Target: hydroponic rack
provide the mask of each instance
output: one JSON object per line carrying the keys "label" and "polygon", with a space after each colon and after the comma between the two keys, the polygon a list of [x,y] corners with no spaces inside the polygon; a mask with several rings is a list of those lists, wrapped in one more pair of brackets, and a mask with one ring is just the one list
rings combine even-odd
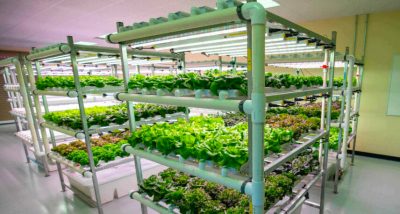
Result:
{"label": "hydroponic rack", "polygon": [[[353,56],[348,54],[348,48],[345,54],[337,53],[335,58],[336,64],[340,64],[343,69],[343,85],[339,88],[335,88],[334,96],[337,96],[341,102],[340,115],[339,120],[331,125],[339,128],[338,148],[335,155],[336,160],[335,167],[334,193],[338,193],[339,178],[345,169],[346,171],[346,160],[349,149],[351,145],[351,165],[354,165],[354,159],[358,125],[360,104],[362,83],[363,77],[364,64],[362,60],[357,59]],[[267,60],[270,66],[292,68],[315,68],[322,67],[324,58],[323,54],[319,53],[301,53],[303,54],[279,55],[269,55]],[[353,79],[354,75],[356,79],[356,83],[354,86]],[[352,128],[350,133],[350,127]]]}
{"label": "hydroponic rack", "polygon": [[[89,88],[80,86],[80,75],[78,63],[83,64],[105,64],[118,65],[119,50],[115,48],[93,46],[75,45],[72,36],[67,37],[68,42],[54,45],[44,48],[32,50],[30,54],[25,57],[25,64],[27,71],[37,117],[40,125],[41,134],[46,156],[55,161],[60,179],[61,185],[63,192],[66,188],[73,189],[65,185],[60,163],[62,163],[74,171],[82,173],[82,175],[91,177],[92,178],[96,201],[95,202],[99,213],[103,213],[96,172],[102,170],[133,160],[128,158],[112,162],[99,167],[95,166],[90,142],[90,138],[92,134],[115,130],[116,129],[126,128],[126,125],[118,126],[103,127],[96,129],[89,129],[86,114],[85,115],[84,95],[89,94],[102,94],[107,95],[121,91],[122,87]],[[49,109],[46,97],[47,95],[68,97],[77,99],[83,128],[82,130],[71,130],[44,122],[43,115],[39,99],[39,95],[41,95],[45,113],[49,113]],[[50,150],[49,140],[45,131],[47,127],[50,131],[50,140],[52,145],[55,146],[55,137],[53,131],[57,131],[77,138],[84,139],[89,157],[89,169],[83,168],[61,158],[52,152]],[[63,64],[70,64],[72,68],[72,74],[74,78],[75,89],[36,90],[35,74],[32,63],[34,63],[37,76],[41,78],[41,62],[59,62]],[[145,51],[129,51],[129,57],[131,57],[130,63],[135,64],[143,64],[142,60],[139,62],[133,57],[146,57],[146,61],[152,59],[147,57],[158,57],[160,62],[164,59],[181,59],[181,55],[168,53],[160,53]],[[116,68],[113,73],[117,75]],[[85,200],[92,201],[89,197]],[[152,60],[152,64],[157,63]],[[135,165],[140,165],[136,162]]]}
{"label": "hydroponic rack", "polygon": [[[240,4],[235,1],[217,1],[217,10],[206,7],[192,8],[190,14],[181,12],[169,14],[167,19],[163,17],[152,19],[148,22],[136,23],[132,26],[125,26],[121,23],[117,24],[118,32],[107,36],[107,40],[111,43],[117,43],[120,47],[125,86],[125,92],[116,94],[117,99],[127,101],[128,105],[132,105],[132,101],[231,111],[240,111],[252,116],[250,137],[249,151],[251,170],[251,177],[243,178],[223,175],[217,172],[188,164],[150,152],[134,148],[128,145],[124,146],[124,150],[135,155],[135,159],[139,162],[139,158],[145,158],[178,170],[234,189],[251,196],[253,213],[264,213],[264,174],[267,174],[296,156],[302,151],[321,139],[324,145],[323,153],[328,155],[328,145],[333,85],[333,81],[326,85],[327,79],[333,80],[335,61],[335,32],[330,40],[271,13],[265,10],[261,4],[255,2]],[[248,56],[248,70],[252,72],[250,92],[250,96],[241,100],[186,97],[180,97],[132,94],[128,92],[128,77],[127,54],[128,44],[135,48],[151,46],[157,50],[170,49],[176,52],[189,52],[200,51],[209,54],[237,56]],[[264,164],[263,133],[264,129],[266,104],[274,101],[304,96],[322,93],[327,102],[327,111],[326,118],[322,118],[324,127],[317,136],[269,164]],[[322,88],[291,92],[265,93],[265,54],[280,54],[312,50],[312,51],[324,51],[329,67],[329,74]],[[320,177],[322,178],[320,204],[314,206],[320,208],[320,213],[324,212],[326,173],[328,156],[324,155],[323,162],[316,178],[297,195],[282,212],[290,212],[302,202],[308,190]],[[162,213],[170,213],[171,211],[140,194],[132,193],[131,197],[141,202],[142,213],[147,213],[146,205]],[[297,49],[291,50],[292,46],[271,49],[275,42],[293,44],[306,43],[307,49]],[[239,44],[241,51],[236,55],[237,49],[223,50],[233,44],[230,33],[243,36],[235,39],[244,43]],[[131,112],[130,117],[130,125],[132,131],[135,127],[135,121]],[[218,44],[220,49],[211,51],[204,43],[214,46]],[[143,184],[141,173],[137,173],[138,184]],[[249,44],[245,43],[249,39]]]}
{"label": "hydroponic rack", "polygon": [[[30,103],[30,98],[23,69],[23,60],[22,56],[18,56],[5,59],[0,61],[0,66],[2,69],[5,82],[5,89],[8,93],[12,109],[10,113],[15,117],[17,129],[17,134],[28,130],[32,140],[25,140],[21,138],[27,162],[30,163],[31,161],[35,163],[40,167],[44,169],[45,175],[48,175],[49,173],[44,152],[38,137],[39,135],[35,125],[36,121],[34,117],[34,111]],[[33,153],[34,157],[29,156],[29,150]]]}
{"label": "hydroponic rack", "polygon": [[[341,98],[341,112],[338,123],[339,129],[338,150],[336,156],[336,166],[334,188],[334,192],[338,193],[339,178],[346,168],[348,151],[348,150],[352,144],[351,149],[352,150],[351,157],[351,165],[354,165],[354,160],[356,143],[357,135],[360,106],[362,83],[364,68],[363,62],[356,60],[354,56],[346,55],[344,63],[343,86],[342,85],[340,100]],[[357,85],[353,86],[354,69],[356,69],[356,84]],[[351,133],[349,132],[351,126]]]}

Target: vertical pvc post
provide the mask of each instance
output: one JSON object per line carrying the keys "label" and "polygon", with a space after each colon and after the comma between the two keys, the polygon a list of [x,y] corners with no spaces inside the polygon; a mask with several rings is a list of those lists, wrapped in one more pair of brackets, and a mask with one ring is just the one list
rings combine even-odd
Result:
{"label": "vertical pvc post", "polygon": [[[324,54],[324,58],[323,73],[323,87],[327,87],[328,70],[329,56],[329,50],[325,50]],[[320,128],[322,131],[325,127],[325,121],[326,103],[326,99],[322,99],[321,106],[321,115]],[[323,139],[320,140],[319,149],[319,158],[320,166],[322,163],[322,159],[323,159],[322,155],[323,147]]]}
{"label": "vertical pvc post", "polygon": [[[18,102],[18,98],[17,93],[18,92],[10,91],[8,92],[7,92],[9,97],[12,99],[11,106],[12,109],[20,107]],[[10,76],[10,71],[8,67],[6,67],[5,66],[3,75],[5,84],[13,84],[13,83]],[[14,117],[15,122],[16,124],[16,128],[18,132],[23,130],[23,127],[22,122],[20,117]],[[25,156],[28,164],[29,163],[30,163],[29,155],[27,145],[24,143],[22,143],[22,144],[24,151]]]}
{"label": "vertical pvc post", "polygon": [[251,99],[253,110],[251,115],[252,119],[252,148],[251,152],[253,156],[252,157],[252,206],[254,214],[260,214],[264,213],[265,194],[264,187],[265,189],[264,172],[264,137],[265,115],[265,108],[266,104],[265,93],[265,48],[266,16],[266,12],[264,8],[261,4],[254,2],[247,3],[242,6],[242,16],[251,21],[252,31],[252,49],[250,58],[253,64],[252,82],[251,95]]}
{"label": "vertical pvc post", "polygon": [[336,169],[335,174],[334,189],[334,193],[338,193],[338,188],[339,176],[341,168],[340,164],[341,156],[341,152],[343,141],[342,142],[343,134],[343,128],[342,126],[344,118],[345,98],[345,93],[347,77],[348,69],[348,61],[346,60],[344,65],[343,82],[342,88],[341,91],[341,99],[340,97],[341,102],[341,106],[339,120],[339,125],[338,146],[336,154]]}
{"label": "vertical pvc post", "polygon": [[20,93],[22,97],[23,101],[23,104],[25,108],[26,114],[26,118],[28,125],[28,127],[31,133],[35,155],[39,156],[39,153],[40,149],[38,143],[38,137],[35,131],[35,127],[33,121],[33,113],[32,113],[30,108],[29,107],[28,95],[26,89],[23,76],[22,68],[21,64],[19,60],[18,59],[15,63],[16,74],[20,87]]}
{"label": "vertical pvc post", "polygon": [[[25,65],[27,69],[29,82],[31,87],[31,91],[36,90],[36,86],[35,79],[31,62],[30,61],[26,61]],[[39,96],[35,94],[33,94],[33,99],[35,107],[36,112],[36,116],[40,125],[41,122],[43,122],[43,115],[41,107],[39,100]],[[45,128],[39,125],[38,125],[43,143],[44,149],[46,155],[50,153],[50,148],[48,140],[47,135]]]}
{"label": "vertical pvc post", "polygon": [[[128,92],[129,88],[128,86],[129,80],[129,71],[128,62],[127,45],[125,44],[120,43],[119,46],[121,57],[121,63],[123,78],[124,82],[125,92]],[[130,131],[134,132],[136,128],[136,123],[134,113],[133,103],[129,101],[127,101],[127,109],[128,114]],[[143,177],[141,163],[140,158],[136,156],[134,156],[135,169],[136,173],[137,184],[139,185],[143,184]],[[147,208],[145,205],[141,203],[141,210],[142,214],[147,214]],[[118,31],[123,26],[122,22],[118,22],[117,27]]]}
{"label": "vertical pvc post", "polygon": [[[354,61],[354,57],[350,56],[349,56],[349,65],[347,77],[347,81],[345,103],[345,108],[343,136],[343,141],[341,149],[341,168],[344,169],[346,164],[347,154],[347,146],[348,148],[347,142],[349,138],[350,117],[351,113],[351,104],[353,87],[352,82],[353,77]],[[345,81],[344,84],[346,84]]]}
{"label": "vertical pvc post", "polygon": [[222,56],[219,56],[218,59],[218,67],[220,72],[222,72],[223,66],[222,60]]}
{"label": "vertical pvc post", "polygon": [[89,163],[92,174],[93,185],[95,194],[97,208],[99,214],[103,214],[103,212],[100,194],[97,176],[96,170],[93,158],[93,155],[91,147],[90,136],[88,129],[88,124],[84,106],[83,95],[81,86],[79,78],[79,73],[77,61],[77,53],[72,36],[67,36],[68,44],[71,49],[70,55],[72,68],[74,79],[75,86],[77,93],[78,104],[80,111],[80,115],[82,122],[83,130],[85,137],[85,142],[87,149],[89,159]]}
{"label": "vertical pvc post", "polygon": [[[251,59],[252,53],[252,26],[250,22],[246,22],[247,40],[247,77],[248,81],[247,85],[248,89],[247,98],[251,100],[251,90],[253,86],[252,81],[253,83],[252,76],[252,69],[253,71],[252,64],[252,57]],[[252,177],[252,158],[253,156],[251,152],[248,153],[249,173],[250,177]],[[248,131],[249,132],[247,133],[252,133],[252,120],[251,115],[247,115]],[[253,145],[252,135],[248,134],[248,147],[248,151],[252,151]],[[254,2],[256,2],[256,0],[247,0],[247,3]]]}
{"label": "vertical pvc post", "polygon": [[[356,114],[353,119],[352,126],[352,135],[354,135],[352,150],[351,164],[354,165],[355,150],[357,137],[358,124],[360,108],[361,94],[361,93],[362,92],[360,91],[355,94],[354,112],[356,113]],[[357,82],[357,87],[361,90],[362,86],[362,83],[364,71],[364,66],[362,65],[358,65],[357,76],[356,74]]]}
{"label": "vertical pvc post", "polygon": [[137,74],[140,74],[140,66],[138,65],[136,65],[136,68]]}
{"label": "vertical pvc post", "polygon": [[[30,108],[30,110],[32,113],[33,124],[35,128],[34,130],[36,133],[36,135],[38,140],[39,150],[40,148],[39,152],[43,152],[43,144],[40,137],[38,121],[35,119],[35,115],[34,104],[32,100],[31,93],[26,90],[27,94],[28,106],[25,106],[25,108]],[[24,72],[27,70],[23,59],[21,58],[23,57],[19,57],[19,60],[21,64],[21,71],[22,73],[25,86],[25,90],[29,88],[29,80],[26,73]],[[46,163],[43,164],[43,165],[46,177],[47,176],[49,175],[48,167]],[[44,162],[46,161],[45,159]]]}
{"label": "vertical pvc post", "polygon": [[[62,171],[61,164],[60,163],[56,161],[56,165],[58,174],[59,176],[62,192],[66,192],[66,188],[64,179]],[[50,113],[46,95],[42,95],[41,98],[42,98],[42,102],[44,109],[45,114]],[[54,132],[52,129],[48,129],[50,134],[50,142],[54,148],[56,145],[56,141],[55,137]],[[41,72],[41,66],[39,62],[37,61],[35,61],[35,66],[37,74],[37,77],[40,78],[42,77]],[[40,121],[44,119],[42,117],[38,119],[40,120]],[[47,136],[46,137],[47,139]]]}
{"label": "vertical pvc post", "polygon": [[[328,144],[329,146],[330,126],[331,121],[332,101],[332,96],[329,96],[327,106],[326,121],[325,128],[327,132],[327,135],[325,136],[324,149],[323,160],[322,177],[321,186],[320,207],[320,214],[324,214],[325,196],[325,191],[328,174],[327,172],[328,164],[329,149]],[[329,86],[327,87],[333,88],[333,84],[335,65],[335,49],[333,48],[330,53],[329,62]],[[336,32],[332,32],[332,40],[336,45]]]}

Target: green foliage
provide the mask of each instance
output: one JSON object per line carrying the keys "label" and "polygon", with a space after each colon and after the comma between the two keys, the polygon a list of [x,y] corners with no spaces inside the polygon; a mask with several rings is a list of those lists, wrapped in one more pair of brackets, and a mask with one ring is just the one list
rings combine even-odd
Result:
{"label": "green foliage", "polygon": [[[237,191],[212,182],[209,182],[199,178],[190,176],[172,169],[168,169],[158,174],[159,176],[154,175],[144,180],[143,185],[140,186],[140,192],[145,193],[152,198],[156,202],[163,200],[166,204],[178,207],[180,213],[200,214],[201,213],[207,214],[212,213],[221,214],[225,213],[236,214],[240,214],[249,213],[250,199],[247,195],[242,194]],[[265,184],[265,188],[266,204],[265,209],[267,210],[276,202],[281,199],[286,195],[291,195],[292,189],[294,185],[295,175],[288,173],[282,174],[272,174],[266,177]],[[182,177],[187,181],[185,186],[175,181],[179,180],[183,180],[178,177]]]}
{"label": "green foliage", "polygon": [[273,128],[283,128],[292,131],[294,135],[294,139],[299,139],[302,134],[306,133],[310,130],[315,130],[319,127],[320,123],[320,119],[318,118],[308,118],[307,116],[303,115],[278,114],[270,117],[266,121],[268,125],[269,125]]}
{"label": "green foliage", "polygon": [[[226,127],[222,118],[218,117],[204,117],[192,117],[188,123],[186,120],[180,119],[173,124],[165,123],[159,123],[151,125],[144,125],[129,137],[128,142],[134,147],[140,145],[149,149],[156,149],[164,155],[177,154],[186,159],[193,158],[199,161],[210,160],[220,166],[229,167],[238,169],[247,162],[248,158],[247,145],[247,123],[240,123],[234,126]],[[266,152],[270,151],[275,152],[280,151],[280,145],[284,143],[291,142],[293,132],[282,129],[265,127],[265,138]]]}
{"label": "green foliage", "polygon": [[[37,79],[36,85],[37,89],[42,90],[44,90],[50,88],[58,88],[71,89],[75,88],[74,77],[72,76],[47,76],[45,77],[41,77]],[[112,76],[81,76],[80,79],[80,83],[82,87],[89,86],[100,88],[102,88],[106,86],[122,86],[123,82],[123,80]]]}
{"label": "green foliage", "polygon": [[[111,124],[117,124],[121,125],[128,121],[127,104],[122,104],[111,106],[97,106],[85,109],[86,114],[89,127],[96,125],[103,126],[107,126]],[[72,109],[74,110],[69,110],[46,113],[43,117],[45,120],[53,123],[58,126],[67,127],[71,128],[75,130],[79,130],[83,129],[81,118],[79,109]],[[185,108],[181,107],[160,105],[146,104],[135,104],[134,107],[135,116],[135,120],[138,121],[143,118],[143,119],[160,115],[160,116],[165,117],[166,114],[170,114],[180,112],[185,112]]]}
{"label": "green foliage", "polygon": [[[247,81],[246,73],[239,72],[235,73],[221,72],[217,70],[211,70],[202,75],[195,73],[189,73],[176,75],[154,76],[135,75],[129,80],[129,89],[149,89],[147,90],[165,89],[171,92],[175,89],[188,89],[192,90],[201,89],[210,89],[213,95],[218,95],[218,90],[232,90],[234,89],[239,90],[242,95],[247,94]],[[322,78],[317,76],[308,77],[300,76],[294,76],[287,74],[273,75],[270,73],[266,73],[266,78],[265,83],[266,87],[280,88],[284,87],[289,88],[294,85],[297,88],[301,88],[304,86],[310,87],[311,86],[322,86]]]}
{"label": "green foliage", "polygon": [[[95,165],[98,165],[99,161],[102,161],[106,162],[110,161],[115,160],[116,157],[124,157],[129,156],[129,154],[121,150],[121,146],[128,143],[120,137],[120,133],[114,133],[101,136],[98,138],[92,138],[91,141],[93,156]],[[79,140],[66,144],[61,144],[56,146],[52,148],[52,151],[56,152],[68,159],[83,166],[89,165],[89,160],[88,155],[86,149],[86,144]]]}

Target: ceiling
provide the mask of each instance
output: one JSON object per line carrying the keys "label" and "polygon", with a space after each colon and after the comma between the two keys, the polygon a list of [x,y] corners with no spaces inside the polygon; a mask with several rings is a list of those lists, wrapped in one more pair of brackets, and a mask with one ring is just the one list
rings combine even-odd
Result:
{"label": "ceiling", "polygon": [[[111,0],[0,0],[0,49],[19,50],[26,50],[32,47],[42,47],[47,45],[66,41],[66,35],[74,36],[75,41],[85,41],[103,44],[105,43],[95,37],[116,31],[116,22],[121,21],[128,25],[134,22],[146,21],[153,17],[166,16],[171,12],[184,11],[189,11],[192,6],[207,6],[214,7],[217,0]],[[281,6],[269,10],[294,22],[300,22],[346,16],[390,10],[400,9],[400,0],[281,0],[276,0]]]}

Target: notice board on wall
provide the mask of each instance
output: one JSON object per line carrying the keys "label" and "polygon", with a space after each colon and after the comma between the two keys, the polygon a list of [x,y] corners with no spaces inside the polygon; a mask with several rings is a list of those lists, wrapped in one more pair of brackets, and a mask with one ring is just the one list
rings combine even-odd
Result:
{"label": "notice board on wall", "polygon": [[387,115],[392,116],[400,116],[400,54],[396,54],[393,58],[393,62],[391,74],[390,78],[389,93],[389,98],[388,102]]}

